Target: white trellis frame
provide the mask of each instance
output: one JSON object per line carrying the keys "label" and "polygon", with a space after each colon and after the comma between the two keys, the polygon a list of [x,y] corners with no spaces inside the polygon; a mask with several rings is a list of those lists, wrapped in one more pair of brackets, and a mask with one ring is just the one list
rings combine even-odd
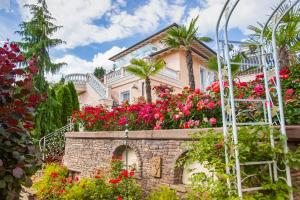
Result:
{"label": "white trellis frame", "polygon": [[[277,115],[280,127],[280,131],[283,136],[286,136],[282,97],[281,90],[276,40],[276,31],[282,19],[300,0],[282,0],[267,20],[263,27],[258,44],[253,42],[253,43],[229,40],[228,35],[228,26],[231,16],[239,2],[239,0],[227,0],[224,5],[217,22],[216,31],[217,49],[218,75],[220,87],[221,101],[222,111],[223,131],[225,147],[225,153],[226,173],[234,175],[236,177],[236,181],[232,184],[228,178],[227,184],[229,188],[235,187],[234,188],[241,199],[243,198],[243,192],[248,192],[260,190],[264,188],[259,186],[248,188],[243,188],[242,183],[247,177],[242,180],[240,167],[248,165],[267,165],[269,168],[270,181],[278,181],[279,178],[285,180],[288,186],[292,187],[290,172],[289,166],[285,162],[285,176],[283,177],[278,175],[278,170],[281,171],[283,170],[278,168],[276,160],[259,161],[240,163],[239,157],[238,140],[238,126],[257,125],[264,125],[272,127],[273,124],[271,108],[272,100],[269,90],[268,81],[269,74],[271,70],[267,62],[267,54],[271,53],[274,63],[274,69],[276,80],[275,88],[276,87],[279,111]],[[266,93],[266,99],[238,99],[234,97],[232,69],[232,65],[260,67],[263,71],[264,77],[264,85]],[[240,102],[249,102],[262,103],[264,110],[264,121],[246,122],[237,122],[236,116],[239,114],[236,111],[236,104]],[[231,47],[237,44],[242,46],[245,45],[255,45],[257,50],[256,54],[259,58],[257,63],[232,62],[232,58],[235,54]],[[230,127],[232,129],[233,143],[235,147],[233,154],[235,166],[230,169],[229,164],[230,152],[228,152],[228,131]],[[264,34],[267,27],[272,27],[272,46],[268,47]],[[228,77],[229,91],[228,97],[225,97],[224,92],[224,76]],[[275,142],[271,131],[270,140],[271,145],[273,148]],[[288,152],[287,140],[284,141],[284,153]],[[283,13],[278,11],[284,6],[285,9]],[[292,190],[290,193],[290,199],[293,199]],[[223,24],[221,29],[221,23]],[[265,110],[265,104],[267,108]]]}

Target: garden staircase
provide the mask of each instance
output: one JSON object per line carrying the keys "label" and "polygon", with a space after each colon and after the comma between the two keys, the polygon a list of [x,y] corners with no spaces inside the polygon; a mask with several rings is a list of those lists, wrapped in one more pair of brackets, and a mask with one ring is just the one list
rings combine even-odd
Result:
{"label": "garden staircase", "polygon": [[67,132],[75,130],[74,129],[74,125],[71,121],[70,123],[63,127],[43,137],[39,140],[39,147],[42,154],[42,158],[44,163],[49,162],[61,162],[62,158],[64,154],[65,142],[65,138],[64,134]]}
{"label": "garden staircase", "polygon": [[86,90],[86,86],[90,86],[98,95],[100,100],[101,99],[111,99],[107,85],[103,84],[99,79],[92,74],[91,73],[83,74],[78,74],[74,73],[76,74],[69,74],[65,76],[65,81],[68,82],[70,81],[73,82],[78,93],[83,92]]}
{"label": "garden staircase", "polygon": [[[218,78],[219,76],[222,110],[223,131],[225,147],[225,151],[226,173],[234,176],[235,180],[233,184],[228,178],[227,184],[230,189],[234,189],[240,198],[243,199],[243,193],[248,192],[263,190],[263,186],[245,187],[245,181],[256,174],[246,175],[241,173],[241,168],[248,166],[266,166],[268,169],[271,183],[280,179],[285,180],[288,186],[292,186],[289,166],[285,163],[284,169],[279,169],[274,155],[274,160],[265,160],[250,162],[240,163],[238,143],[239,145],[239,127],[244,126],[269,126],[271,131],[270,140],[272,148],[279,141],[275,141],[272,132],[274,124],[272,109],[273,102],[269,89],[270,67],[267,61],[267,55],[272,55],[274,62],[274,69],[276,80],[275,89],[276,87],[276,100],[278,103],[279,112],[276,114],[280,127],[281,136],[286,136],[282,97],[281,90],[276,42],[276,29],[282,18],[293,6],[297,4],[300,0],[288,1],[283,0],[274,11],[265,24],[259,42],[249,42],[233,41],[229,40],[228,31],[228,24],[232,14],[240,0],[227,0],[219,17],[216,29],[216,35],[218,51],[217,50],[218,64]],[[249,99],[235,98],[234,91],[234,78],[232,74],[232,65],[238,65],[242,69],[252,67],[259,68],[263,71],[264,87],[266,94],[266,98]],[[238,116],[251,111],[239,109],[238,104],[250,103],[260,105],[263,109],[263,120],[243,121],[239,120]],[[241,62],[233,62],[233,57],[240,53],[248,55],[256,55],[259,59],[255,62],[247,62],[247,59]],[[273,27],[272,38],[272,45],[266,42],[264,36],[264,32],[267,26]],[[231,131],[232,135],[233,151],[229,151],[228,141]],[[224,84],[224,80],[228,81],[229,86],[228,94],[225,96]],[[287,141],[284,139],[283,150],[284,154],[288,153]],[[279,11],[284,5],[286,9],[282,16]],[[257,47],[250,52],[244,47]],[[234,162],[234,166],[230,167],[230,161],[232,158]],[[290,199],[294,199],[291,191],[290,193]],[[222,27],[220,26],[221,22],[224,23]]]}

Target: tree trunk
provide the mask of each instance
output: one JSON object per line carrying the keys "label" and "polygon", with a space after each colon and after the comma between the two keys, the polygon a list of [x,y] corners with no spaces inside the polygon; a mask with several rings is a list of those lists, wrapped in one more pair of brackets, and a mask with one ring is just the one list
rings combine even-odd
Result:
{"label": "tree trunk", "polygon": [[278,54],[279,66],[280,69],[287,67],[291,66],[290,65],[290,57],[289,52],[287,48],[283,46],[284,47],[280,47],[278,50]]}
{"label": "tree trunk", "polygon": [[192,53],[191,49],[187,49],[189,50],[186,50],[186,63],[188,72],[189,80],[189,84],[190,88],[195,89],[195,83],[193,70],[193,66]]}
{"label": "tree trunk", "polygon": [[149,78],[148,76],[145,80],[146,92],[146,99],[147,103],[152,103],[151,90],[151,83]]}

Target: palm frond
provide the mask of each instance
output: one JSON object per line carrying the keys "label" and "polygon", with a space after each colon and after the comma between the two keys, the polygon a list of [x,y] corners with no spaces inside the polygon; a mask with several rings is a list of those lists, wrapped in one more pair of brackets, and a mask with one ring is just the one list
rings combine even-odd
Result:
{"label": "palm frond", "polygon": [[165,66],[165,61],[161,59],[160,59],[158,60],[157,60],[149,65],[153,66],[151,67],[154,69],[152,70],[150,75],[154,75],[161,71]]}
{"label": "palm frond", "polygon": [[212,38],[208,37],[204,37],[206,36],[202,37],[198,37],[198,40],[205,42],[211,42],[214,40]]}
{"label": "palm frond", "polygon": [[142,69],[136,65],[131,65],[127,67],[126,70],[127,71],[132,74],[139,77],[140,78],[145,79],[146,77]]}

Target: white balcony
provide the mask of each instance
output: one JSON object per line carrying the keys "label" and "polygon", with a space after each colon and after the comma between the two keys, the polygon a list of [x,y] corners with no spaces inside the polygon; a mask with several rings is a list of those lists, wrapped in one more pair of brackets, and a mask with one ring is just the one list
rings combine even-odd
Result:
{"label": "white balcony", "polygon": [[[106,74],[105,78],[105,82],[109,85],[113,84],[114,82],[124,78],[129,78],[135,76],[126,71],[126,67],[121,67],[123,68],[118,69],[115,71],[109,72],[111,73]],[[177,71],[167,67],[165,67],[160,73],[159,71],[159,75],[161,75],[168,78],[179,80],[179,71]]]}

